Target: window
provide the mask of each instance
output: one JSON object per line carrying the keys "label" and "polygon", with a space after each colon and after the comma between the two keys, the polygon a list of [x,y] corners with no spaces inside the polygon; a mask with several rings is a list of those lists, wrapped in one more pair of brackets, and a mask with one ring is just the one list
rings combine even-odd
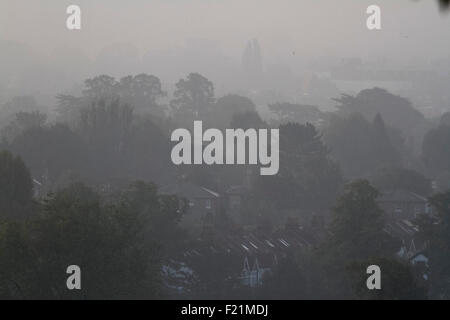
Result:
{"label": "window", "polygon": [[396,207],[394,211],[395,211],[395,213],[399,214],[403,212],[403,211],[402,207]]}
{"label": "window", "polygon": [[212,203],[210,199],[207,199],[205,202],[205,208],[207,209],[211,209],[212,207]]}

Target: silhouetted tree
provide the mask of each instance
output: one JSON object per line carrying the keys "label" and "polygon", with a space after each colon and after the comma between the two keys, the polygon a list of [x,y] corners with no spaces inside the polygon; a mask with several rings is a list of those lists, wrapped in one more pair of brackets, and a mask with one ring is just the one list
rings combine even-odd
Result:
{"label": "silhouetted tree", "polygon": [[424,121],[424,117],[419,111],[415,109],[407,99],[392,94],[384,89],[376,88],[363,90],[357,95],[355,97],[343,94],[340,98],[334,99],[338,103],[337,107],[340,111],[342,113],[347,115],[356,112],[362,114],[368,121],[372,121],[378,112],[389,126],[400,128],[404,132],[409,132]]}
{"label": "silhouetted tree", "polygon": [[430,268],[429,276],[430,286],[430,292],[431,298],[438,299],[450,299],[450,209],[450,191],[436,194],[431,197],[430,202],[436,211],[437,219],[424,215],[418,218],[418,223],[420,232],[420,236],[428,241],[428,245],[425,254],[429,259],[428,264]]}
{"label": "silhouetted tree", "polygon": [[162,108],[158,103],[158,100],[166,96],[168,94],[162,90],[160,79],[155,76],[146,74],[141,74],[134,76],[129,76],[121,78],[118,87],[118,92],[123,102],[134,107],[136,110],[147,110],[156,115],[164,116]]}
{"label": "silhouetted tree", "polygon": [[2,129],[2,138],[9,143],[10,143],[19,135],[25,131],[32,128],[38,128],[43,127],[47,119],[47,115],[37,110],[38,111],[26,112],[22,111],[15,114],[15,119],[8,125]]}
{"label": "silhouetted tree", "polygon": [[222,97],[217,100],[215,106],[214,111],[211,116],[211,121],[214,127],[226,129],[224,128],[230,128],[231,121],[234,115],[249,112],[256,112],[256,108],[253,102],[249,98],[237,95],[230,94]]}
{"label": "silhouetted tree", "polygon": [[353,113],[346,117],[342,118],[336,116],[332,118],[329,127],[327,128],[324,136],[326,143],[330,148],[333,156],[338,160],[345,175],[351,177],[357,177],[366,175],[374,172],[377,168],[385,166],[392,166],[400,164],[400,160],[397,151],[393,146],[382,120],[381,116],[377,116],[372,124],[358,113]]}
{"label": "silhouetted tree", "polygon": [[198,73],[190,73],[186,79],[181,79],[177,82],[175,91],[173,95],[175,97],[171,100],[170,105],[174,112],[174,117],[179,121],[184,123],[193,121],[193,119],[203,119],[211,109],[215,100],[214,95],[214,88],[213,83]]}
{"label": "silhouetted tree", "polygon": [[[387,300],[422,300],[427,299],[426,289],[419,284],[413,273],[411,265],[406,262],[391,258],[378,258],[374,259],[369,259],[362,261],[356,262],[349,267],[349,270],[357,299]],[[381,273],[381,281],[382,285],[380,290],[368,290],[366,282],[368,277],[366,270],[369,265],[376,265],[380,267]]]}
{"label": "silhouetted tree", "polygon": [[324,279],[322,283],[326,289],[326,295],[332,298],[354,298],[355,291],[352,286],[355,280],[352,274],[348,272],[350,267],[356,262],[379,258],[392,258],[401,244],[392,238],[388,233],[384,232],[384,222],[381,210],[375,201],[379,194],[377,190],[369,184],[368,180],[356,180],[345,185],[342,195],[338,199],[333,211],[332,219],[329,229],[329,236],[314,255],[318,261],[317,265]]}
{"label": "silhouetted tree", "polygon": [[15,157],[8,151],[0,151],[0,218],[5,217],[11,217],[18,218],[28,213],[30,209],[33,193],[33,188],[32,179],[29,171],[20,157]]}
{"label": "silhouetted tree", "polygon": [[68,126],[60,124],[56,124],[49,127],[34,127],[25,131],[14,140],[10,149],[22,157],[36,179],[43,184],[50,182],[57,183],[70,173],[85,177],[88,175],[89,163],[89,156],[88,149],[82,138],[71,130]]}
{"label": "silhouetted tree", "polygon": [[323,116],[321,111],[315,106],[310,105],[306,105],[287,103],[277,103],[275,104],[271,104],[268,106],[270,110],[278,116],[278,120],[282,123],[292,122],[296,122],[302,124],[311,123],[316,125],[321,121]]}
{"label": "silhouetted tree", "polygon": [[330,247],[342,256],[352,259],[365,259],[371,257],[378,257],[393,253],[396,248],[392,248],[390,242],[392,239],[383,231],[384,223],[382,215],[382,211],[378,206],[376,202],[379,192],[366,180],[356,180],[346,185],[342,195],[338,199],[334,209],[333,217],[330,229],[331,234],[329,242]]}
{"label": "silhouetted tree", "polygon": [[90,79],[85,80],[85,88],[83,91],[84,96],[94,100],[101,99],[106,99],[117,98],[118,94],[118,83],[113,77],[106,75],[101,75]]}
{"label": "silhouetted tree", "polygon": [[[29,223],[15,224],[10,222],[0,223],[0,298],[43,299],[143,299],[160,298],[163,293],[160,271],[163,256],[171,246],[176,246],[181,240],[182,234],[177,228],[177,222],[183,210],[178,199],[174,196],[158,196],[155,185],[137,182],[116,196],[113,200],[102,198],[91,189],[80,183],[75,183],[49,196],[42,204],[41,212]],[[82,290],[66,290],[66,267],[74,264],[80,266],[82,273]]]}
{"label": "silhouetted tree", "polygon": [[255,191],[259,198],[281,209],[303,210],[309,212],[313,210],[327,211],[334,200],[341,181],[339,166],[329,156],[329,151],[322,141],[320,134],[312,124],[301,125],[296,123],[289,123],[279,127],[280,137],[280,170],[276,176],[264,176],[258,177],[255,187]]}
{"label": "silhouetted tree", "polygon": [[425,136],[423,141],[422,152],[422,156],[426,165],[431,169],[440,170],[445,170],[450,171],[450,125],[443,124],[438,127],[430,130]]}

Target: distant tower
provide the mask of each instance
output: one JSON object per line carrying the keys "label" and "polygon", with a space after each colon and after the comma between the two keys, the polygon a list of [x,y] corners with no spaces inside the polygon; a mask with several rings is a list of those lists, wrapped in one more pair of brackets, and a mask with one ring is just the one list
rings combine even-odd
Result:
{"label": "distant tower", "polygon": [[261,74],[263,70],[262,63],[262,58],[261,49],[259,43],[257,39],[254,39],[253,42],[253,61],[254,65],[253,67],[255,71],[256,74]]}
{"label": "distant tower", "polygon": [[245,72],[249,75],[253,77],[260,77],[263,71],[262,62],[262,58],[261,49],[257,39],[253,39],[252,41],[248,41],[247,45],[244,51],[242,58],[242,67]]}

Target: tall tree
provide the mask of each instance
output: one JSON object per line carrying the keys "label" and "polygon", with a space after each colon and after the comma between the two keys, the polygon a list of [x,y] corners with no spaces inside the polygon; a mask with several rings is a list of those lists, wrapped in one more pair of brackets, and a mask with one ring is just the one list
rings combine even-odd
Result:
{"label": "tall tree", "polygon": [[329,151],[322,141],[321,135],[313,125],[309,124],[303,125],[296,123],[289,123],[279,127],[280,141],[280,172],[275,176],[262,176],[257,178],[256,192],[260,198],[273,204],[278,208],[301,210],[309,212],[316,210],[326,212],[334,200],[341,181],[340,169],[336,162],[330,158]]}
{"label": "tall tree", "polygon": [[[422,300],[427,299],[426,289],[418,282],[409,263],[393,258],[375,258],[353,263],[349,268],[355,293],[355,298],[362,299],[385,300]],[[368,290],[367,285],[367,277],[369,276],[366,272],[368,266],[375,265],[380,267],[381,273],[381,290]]]}
{"label": "tall tree", "polygon": [[349,268],[356,263],[370,259],[387,258],[393,257],[400,244],[384,231],[384,220],[382,216],[382,211],[378,206],[376,202],[379,192],[366,180],[356,180],[345,185],[342,195],[338,199],[333,211],[332,219],[329,229],[329,234],[327,238],[314,254],[318,262],[317,267],[322,275],[326,294],[331,298],[354,298],[355,291],[353,285],[355,281],[354,275],[349,272]]}
{"label": "tall tree", "polygon": [[379,113],[377,113],[373,121],[372,126],[373,130],[372,137],[372,141],[373,151],[374,155],[377,155],[377,159],[380,164],[394,164],[399,162],[398,154],[393,145],[391,141],[383,119]]}
{"label": "tall tree", "polygon": [[[82,184],[76,183],[49,196],[42,204],[41,212],[28,223],[16,224],[9,222],[0,224],[0,298],[49,299],[143,299],[160,298],[163,293],[160,275],[162,259],[167,250],[181,242],[182,233],[177,228],[177,222],[183,210],[176,196],[159,196],[155,185],[138,182],[112,198],[101,198],[96,192]],[[82,275],[81,280],[82,290],[67,290],[66,283],[67,277],[66,270],[68,266],[76,264],[81,268]]]}
{"label": "tall tree", "polygon": [[400,128],[403,132],[410,132],[413,128],[418,126],[424,122],[424,116],[417,110],[416,110],[408,100],[399,96],[394,95],[383,89],[377,88],[363,90],[355,96],[343,95],[340,98],[334,99],[338,103],[337,107],[340,111],[340,112],[348,115],[354,112],[358,112],[364,116],[367,120],[372,121],[378,112],[383,117],[389,126]]}
{"label": "tall tree", "polygon": [[393,145],[385,126],[381,116],[376,116],[372,124],[359,113],[352,113],[347,117],[335,116],[331,119],[329,127],[325,131],[324,137],[327,144],[330,147],[332,154],[339,162],[345,175],[351,178],[365,176],[372,173],[380,167],[398,165],[401,161],[397,150]]}
{"label": "tall tree", "polygon": [[15,114],[15,119],[8,125],[2,129],[2,137],[6,142],[10,143],[19,135],[25,131],[29,129],[36,128],[40,128],[44,126],[47,119],[47,115],[37,110],[38,111],[26,112],[22,111]]}
{"label": "tall tree", "polygon": [[138,110],[146,111],[147,110],[157,115],[163,115],[162,106],[158,104],[158,100],[166,96],[166,92],[162,90],[160,79],[155,76],[142,73],[135,76],[129,76],[121,78],[118,85],[118,92],[122,100],[123,101]]}
{"label": "tall tree", "polygon": [[296,122],[302,124],[311,123],[316,125],[320,123],[323,117],[322,113],[316,106],[308,105],[297,104],[287,103],[276,103],[269,105],[269,109],[278,116],[278,120],[283,124],[289,122]]}
{"label": "tall tree", "polygon": [[85,80],[85,88],[83,91],[83,95],[88,98],[96,100],[97,99],[116,98],[118,94],[118,84],[117,80],[110,76],[106,75],[102,75],[89,79]]}
{"label": "tall tree", "polygon": [[20,155],[24,160],[35,178],[42,183],[51,182],[55,183],[60,182],[62,178],[70,173],[86,176],[89,165],[89,155],[87,147],[81,137],[71,130],[68,126],[61,124],[56,124],[48,127],[34,127],[25,131],[16,138],[11,145],[11,150]]}
{"label": "tall tree", "polygon": [[174,97],[170,103],[170,104],[174,111],[175,118],[182,122],[184,120],[191,121],[194,119],[203,119],[212,109],[213,104],[215,100],[214,95],[214,87],[212,82],[198,73],[190,73],[186,79],[180,79],[176,84],[176,89],[174,93]]}
{"label": "tall tree", "polygon": [[420,232],[420,236],[428,241],[428,245],[425,254],[429,259],[428,263],[430,267],[429,277],[430,281],[430,293],[432,298],[437,299],[450,299],[450,191],[433,195],[430,199],[430,202],[434,208],[436,213],[436,218],[424,215],[418,219],[419,228]]}
{"label": "tall tree", "polygon": [[225,129],[230,127],[231,122],[234,115],[249,112],[256,112],[256,108],[253,102],[249,98],[242,96],[229,94],[231,95],[226,95],[218,99],[216,102],[213,114],[210,116],[214,119],[210,119],[215,128],[216,127]]}
{"label": "tall tree", "polygon": [[380,193],[366,180],[356,180],[346,185],[340,198],[338,199],[333,211],[333,217],[330,228],[331,235],[329,244],[331,248],[344,257],[352,259],[366,259],[370,257],[380,257],[395,253],[395,248],[392,239],[383,231],[384,225],[384,221],[381,210],[376,203],[376,199]]}
{"label": "tall tree", "polygon": [[107,177],[111,177],[121,164],[125,156],[124,152],[129,141],[132,128],[133,108],[128,105],[124,104],[118,98],[112,101],[98,100],[88,106],[81,109],[79,128],[79,132],[85,139],[92,155],[94,163],[101,163],[102,165],[97,172],[100,176]]}
{"label": "tall tree", "polygon": [[8,151],[0,151],[0,217],[19,217],[29,213],[33,194],[33,188],[32,179],[29,171],[20,157],[15,157]]}
{"label": "tall tree", "polygon": [[450,171],[450,125],[442,124],[438,127],[430,130],[425,136],[423,141],[422,152],[422,156],[426,165],[430,168],[436,170],[443,170]]}

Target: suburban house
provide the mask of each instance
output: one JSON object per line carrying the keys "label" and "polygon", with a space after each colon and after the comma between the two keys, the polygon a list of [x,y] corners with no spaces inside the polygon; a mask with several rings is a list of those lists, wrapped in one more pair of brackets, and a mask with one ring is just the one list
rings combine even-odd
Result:
{"label": "suburban house", "polygon": [[421,214],[432,214],[432,209],[426,198],[410,191],[396,189],[392,190],[382,191],[381,196],[377,200],[377,202],[380,207],[385,212],[387,219],[400,220],[412,220]]}
{"label": "suburban house", "polygon": [[240,222],[242,218],[241,213],[241,209],[249,189],[243,185],[238,185],[236,186],[230,186],[225,192],[225,201],[228,214],[232,217],[235,221]]}
{"label": "suburban house", "polygon": [[263,283],[263,281],[267,276],[272,274],[273,268],[277,266],[277,259],[275,255],[271,264],[264,267],[260,266],[258,258],[254,259],[253,267],[251,269],[249,261],[247,257],[244,260],[244,264],[240,279],[241,279],[241,283],[245,286],[251,287],[252,288],[261,286]]}
{"label": "suburban house", "polygon": [[39,198],[43,196],[44,195],[43,186],[42,182],[38,181],[38,180],[34,178],[32,179],[33,185],[33,194],[35,198]]}
{"label": "suburban house", "polygon": [[188,207],[187,213],[182,218],[180,222],[181,225],[194,232],[198,231],[204,228],[205,224],[211,224],[218,213],[220,208],[220,195],[216,192],[204,187],[199,186],[185,181],[181,181],[176,183],[164,186],[159,189],[160,194],[166,194],[175,195],[187,201]]}
{"label": "suburban house", "polygon": [[177,259],[193,270],[202,269],[205,263],[217,266],[214,268],[221,269],[221,274],[216,269],[217,276],[226,279],[232,279],[232,282],[237,282],[244,286],[253,288],[261,285],[267,277],[271,275],[277,268],[278,262],[295,252],[310,250],[313,245],[317,243],[318,239],[318,235],[316,231],[311,228],[306,228],[300,225],[288,222],[285,227],[269,233],[262,233],[257,230],[247,230],[243,229],[234,233],[224,234],[219,234],[211,240],[210,239],[200,238],[194,243]]}

